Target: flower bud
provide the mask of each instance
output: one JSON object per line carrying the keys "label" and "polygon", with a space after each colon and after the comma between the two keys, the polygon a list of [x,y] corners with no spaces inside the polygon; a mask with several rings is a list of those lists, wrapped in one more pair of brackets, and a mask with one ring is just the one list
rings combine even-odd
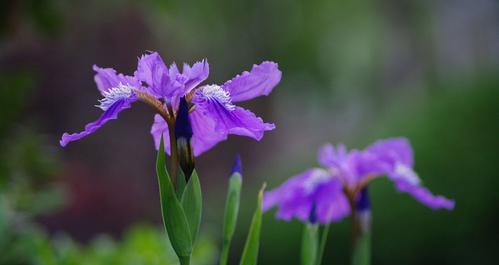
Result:
{"label": "flower bud", "polygon": [[317,214],[316,203],[314,202],[312,206],[312,208],[310,212],[308,220],[310,224],[316,224],[318,220],[317,219]]}
{"label": "flower bud", "polygon": [[234,175],[236,173],[242,174],[242,164],[241,159],[239,154],[237,154],[234,161],[230,176]]}
{"label": "flower bud", "polygon": [[189,108],[187,102],[183,96],[180,100],[179,107],[176,119],[175,126],[175,133],[177,145],[177,150],[179,162],[181,168],[186,178],[186,182],[188,181],[193,171],[195,166],[194,161],[194,157],[191,143],[191,139],[193,135],[189,114]]}
{"label": "flower bud", "polygon": [[362,233],[368,233],[371,229],[371,205],[367,187],[363,187],[365,188],[361,189],[358,195],[358,199],[356,203],[356,208],[358,219],[360,231]]}

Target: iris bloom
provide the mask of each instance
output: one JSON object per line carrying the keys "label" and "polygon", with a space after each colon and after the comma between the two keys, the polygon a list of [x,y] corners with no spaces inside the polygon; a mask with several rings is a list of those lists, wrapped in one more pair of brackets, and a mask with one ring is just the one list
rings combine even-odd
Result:
{"label": "iris bloom", "polygon": [[423,186],[419,177],[413,170],[414,163],[412,149],[408,140],[404,138],[393,138],[378,141],[361,151],[357,150],[347,151],[344,145],[333,146],[328,144],[320,149],[318,159],[323,168],[313,168],[291,178],[279,187],[265,194],[263,205],[264,211],[278,205],[277,218],[285,220],[289,220],[295,217],[305,222],[307,221],[312,211],[315,211],[318,221],[323,224],[338,221],[349,215],[354,207],[359,204],[360,191],[367,187],[368,183],[377,178],[385,176],[395,184],[396,189],[400,192],[407,193],[421,203],[432,209],[446,209],[450,210],[454,208],[454,201],[448,199],[441,196],[436,196]]}
{"label": "iris bloom", "polygon": [[98,106],[105,112],[95,121],[86,125],[82,132],[72,134],[64,133],[60,142],[61,146],[65,146],[70,142],[78,140],[92,133],[109,121],[116,118],[121,111],[131,107],[135,101],[142,101],[154,107],[157,113],[151,131],[157,149],[162,133],[165,138],[165,150],[170,154],[170,145],[176,144],[168,139],[174,135],[175,121],[180,98],[185,97],[189,108],[189,114],[193,132],[192,141],[193,152],[196,157],[211,148],[219,142],[224,140],[231,134],[246,136],[259,140],[263,137],[264,132],[275,128],[274,124],[266,123],[250,111],[233,104],[267,94],[280,82],[281,74],[276,63],[270,62],[264,62],[258,65],[254,65],[250,72],[245,72],[228,81],[222,85],[199,85],[209,76],[209,66],[206,60],[196,63],[191,66],[184,64],[181,71],[176,64],[166,65],[158,53],[150,53],[139,58],[137,69],[132,77],[120,74],[111,68],[100,68],[94,65],[96,85],[103,97]]}

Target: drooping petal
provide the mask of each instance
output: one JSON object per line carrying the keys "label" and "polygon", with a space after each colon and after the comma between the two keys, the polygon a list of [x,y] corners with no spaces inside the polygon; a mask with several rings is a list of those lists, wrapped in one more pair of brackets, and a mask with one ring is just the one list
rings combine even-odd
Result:
{"label": "drooping petal", "polygon": [[308,221],[315,204],[315,215],[320,223],[325,224],[333,221],[337,221],[349,214],[350,210],[348,202],[343,194],[341,183],[334,178],[323,169],[315,168],[306,171],[298,175],[291,178],[279,187],[271,191],[265,193],[263,203],[263,210],[266,211],[276,206],[278,207],[276,218],[284,220],[290,220],[296,218],[305,222]]}
{"label": "drooping petal", "polygon": [[115,69],[109,68],[101,68],[93,64],[93,69],[96,73],[94,79],[99,90],[103,96],[109,89],[117,87],[121,84],[122,85],[126,85],[131,86],[137,89],[141,89],[139,81],[134,77],[116,73]]}
{"label": "drooping petal", "polygon": [[60,145],[64,147],[70,142],[78,140],[94,132],[106,123],[111,120],[116,119],[121,111],[125,109],[130,108],[132,100],[123,99],[119,99],[109,106],[105,111],[99,118],[99,119],[93,122],[86,125],[84,131],[77,133],[72,134],[64,133],[60,141]]}
{"label": "drooping petal", "polygon": [[170,154],[170,139],[169,135],[168,126],[164,119],[158,114],[157,113],[154,117],[154,121],[150,131],[155,145],[156,150],[158,150],[160,145],[161,140],[161,136],[163,136],[164,148],[167,153]]}
{"label": "drooping petal", "polygon": [[273,130],[276,125],[263,122],[263,120],[250,111],[240,107],[233,105],[227,92],[220,87],[215,85],[211,85],[202,87],[197,91],[193,100],[196,106],[196,109],[200,111],[205,115],[211,117],[215,122],[215,128],[218,133],[227,134],[232,134],[250,137],[259,141],[262,138],[265,131]]}
{"label": "drooping petal", "polygon": [[208,116],[198,109],[195,109],[190,115],[193,132],[192,143],[194,154],[196,157],[207,151],[213,147],[218,143],[227,139],[228,135],[225,133],[221,133],[216,130],[216,122],[209,116]]}
{"label": "drooping petal", "polygon": [[277,63],[267,61],[257,65],[253,65],[251,72],[246,71],[230,80],[226,82],[222,87],[229,92],[233,102],[238,102],[247,100],[264,95],[268,95],[279,82],[281,78],[281,72],[278,68]]}
{"label": "drooping petal", "polygon": [[378,141],[367,148],[359,156],[357,166],[357,170],[361,176],[374,175],[386,175],[390,180],[394,182],[399,191],[408,193],[421,203],[433,209],[441,209],[439,208],[451,209],[455,206],[453,201],[441,196],[435,196],[426,188],[422,186],[421,180],[412,167],[414,163],[413,158],[413,154],[411,146],[409,142],[406,138],[392,138]]}
{"label": "drooping petal", "polygon": [[455,202],[442,196],[438,195],[434,195],[426,188],[422,186],[413,184],[404,180],[400,180],[395,182],[397,190],[401,192],[409,193],[412,197],[421,203],[434,210],[439,209],[444,209],[451,210],[455,207]]}
{"label": "drooping petal", "polygon": [[[198,156],[215,146],[219,142],[227,139],[227,134],[218,133],[215,129],[215,121],[211,117],[207,116],[200,111],[196,109],[190,114],[190,119],[193,133],[192,140],[191,140],[194,156]],[[158,149],[162,133],[164,139],[165,149],[168,154],[171,154],[170,149],[168,125],[160,115],[156,114],[154,118],[154,122],[151,131],[154,141],[156,149]]]}
{"label": "drooping petal", "polygon": [[362,151],[359,151],[352,159],[354,162],[355,171],[359,181],[364,178],[370,176],[381,176],[386,175],[391,178],[405,178],[405,180],[418,184],[420,182],[419,177],[411,170],[414,163],[413,158],[413,154],[411,146],[409,142],[406,138],[389,138],[391,139],[380,140],[372,144]]}
{"label": "drooping petal", "polygon": [[319,191],[317,195],[317,214],[320,223],[325,224],[332,222],[337,222],[348,216],[351,212],[351,208],[348,200],[343,191],[343,186],[341,182],[337,178],[333,178],[330,183]]}

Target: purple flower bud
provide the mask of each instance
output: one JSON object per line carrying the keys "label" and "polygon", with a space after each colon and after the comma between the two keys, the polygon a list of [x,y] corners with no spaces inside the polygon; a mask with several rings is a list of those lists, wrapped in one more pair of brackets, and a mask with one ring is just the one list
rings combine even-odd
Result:
{"label": "purple flower bud", "polygon": [[238,173],[242,175],[242,164],[241,159],[239,154],[237,154],[234,161],[230,176],[235,175],[233,174]]}
{"label": "purple flower bud", "polygon": [[371,209],[371,205],[367,187],[364,187],[360,192],[356,203],[356,207],[357,211],[361,212],[368,211]]}
{"label": "purple flower bud", "polygon": [[189,108],[186,100],[184,96],[180,100],[178,112],[176,121],[175,126],[175,134],[177,139],[182,138],[188,139],[189,140],[193,137],[193,133],[189,116]]}
{"label": "purple flower bud", "polygon": [[310,224],[316,224],[317,222],[317,208],[315,203],[313,203],[312,206],[312,208],[310,212],[308,220]]}
{"label": "purple flower bud", "polygon": [[194,157],[191,144],[191,139],[193,134],[190,120],[189,115],[189,108],[187,103],[184,97],[180,98],[180,102],[175,124],[175,134],[177,145],[177,149],[180,167],[181,167],[184,173],[187,181],[189,179],[194,169]]}

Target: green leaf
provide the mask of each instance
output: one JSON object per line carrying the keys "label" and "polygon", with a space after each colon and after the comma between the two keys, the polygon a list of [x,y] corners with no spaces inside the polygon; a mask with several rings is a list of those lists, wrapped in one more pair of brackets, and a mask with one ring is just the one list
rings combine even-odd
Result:
{"label": "green leaf", "polygon": [[184,174],[183,170],[178,170],[178,177],[176,181],[176,190],[177,196],[179,199],[179,200],[181,199],[185,189],[186,183],[186,178]]}
{"label": "green leaf", "polygon": [[257,207],[254,213],[248,235],[242,255],[240,265],[257,265],[259,246],[260,236],[262,217],[262,208],[263,192],[266,185],[264,184],[260,190],[258,196]]}
{"label": "green leaf", "polygon": [[320,243],[316,260],[316,265],[321,265],[323,256],[327,241],[328,237],[329,230],[330,226],[330,223],[329,223],[324,226],[321,236]]}
{"label": "green leaf", "polygon": [[160,147],[159,147],[157,159],[156,168],[160,190],[160,200],[161,204],[163,221],[173,248],[174,249],[182,264],[186,264],[192,252],[192,239],[188,222],[181,204],[177,197],[170,178],[166,170],[166,162],[163,139],[161,139]]}
{"label": "green leaf", "polygon": [[301,265],[315,265],[316,263],[318,251],[319,229],[317,224],[312,224],[309,223],[305,224],[302,238],[301,253]]}
{"label": "green leaf", "polygon": [[226,200],[224,221],[223,234],[223,243],[220,261],[219,265],[226,265],[227,263],[230,246],[231,242],[236,226],[239,208],[240,200],[240,194],[242,183],[242,177],[240,173],[236,172],[229,178],[229,183],[227,196]]}
{"label": "green leaf", "polygon": [[196,240],[198,233],[201,221],[202,213],[202,195],[200,183],[198,175],[196,171],[194,170],[185,188],[181,201],[191,232],[192,242],[194,244]]}
{"label": "green leaf", "polygon": [[355,265],[368,265],[370,264],[370,260],[371,250],[370,252],[371,244],[371,233],[366,231],[362,233],[358,239],[354,247],[352,259],[352,264]]}

